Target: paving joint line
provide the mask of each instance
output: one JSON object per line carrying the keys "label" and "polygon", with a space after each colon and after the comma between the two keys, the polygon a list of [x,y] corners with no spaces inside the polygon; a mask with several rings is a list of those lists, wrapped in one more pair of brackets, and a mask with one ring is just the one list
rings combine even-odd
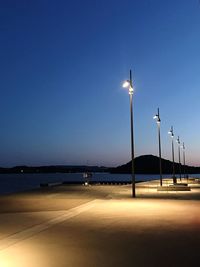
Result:
{"label": "paving joint line", "polygon": [[0,240],[0,251],[4,250],[7,248],[33,236],[52,227],[57,224],[61,223],[82,213],[94,207],[95,203],[99,201],[100,200],[93,200],[91,201],[86,203],[70,209],[63,214],[40,224],[35,225],[26,229],[11,235],[10,236]]}

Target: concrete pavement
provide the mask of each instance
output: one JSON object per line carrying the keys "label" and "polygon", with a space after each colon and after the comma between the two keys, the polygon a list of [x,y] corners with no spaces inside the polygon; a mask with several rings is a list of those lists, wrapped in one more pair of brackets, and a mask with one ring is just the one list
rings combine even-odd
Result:
{"label": "concrete pavement", "polygon": [[136,266],[198,266],[199,256],[200,232],[200,185],[191,181],[192,190],[188,192],[156,192],[157,181],[137,184],[137,199],[131,199],[131,186],[77,186],[63,186],[34,190],[30,192],[0,197],[0,267],[39,267],[65,267]]}

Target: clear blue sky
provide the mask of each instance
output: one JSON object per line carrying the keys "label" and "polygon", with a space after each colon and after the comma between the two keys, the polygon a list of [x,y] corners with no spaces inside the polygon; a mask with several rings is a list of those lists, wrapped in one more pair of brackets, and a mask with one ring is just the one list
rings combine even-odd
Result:
{"label": "clear blue sky", "polygon": [[[200,147],[200,14],[200,4],[198,0],[86,0],[49,1],[41,0],[17,1],[1,0],[0,5],[0,93],[0,166],[11,166],[21,164],[33,165],[54,164],[92,164],[114,166],[127,162],[130,158],[130,132],[129,99],[128,93],[121,86],[123,80],[128,78],[130,68],[132,68],[135,88],[134,100],[135,148],[136,155],[149,154],[157,155],[157,128],[152,118],[158,106],[160,107],[163,157],[171,159],[170,141],[167,132],[172,124],[176,135],[180,135],[180,139],[185,142],[188,164],[200,165],[199,151]],[[175,158],[177,159],[177,146]]]}

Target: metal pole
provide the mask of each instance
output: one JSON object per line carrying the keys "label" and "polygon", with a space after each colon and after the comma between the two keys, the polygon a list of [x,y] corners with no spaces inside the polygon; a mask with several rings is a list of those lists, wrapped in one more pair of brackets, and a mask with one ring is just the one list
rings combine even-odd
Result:
{"label": "metal pole", "polygon": [[180,155],[180,145],[179,136],[178,138],[178,148],[179,162],[179,168],[180,182],[181,180],[181,168]]}
{"label": "metal pole", "polygon": [[183,157],[184,171],[184,178],[186,178],[185,167],[185,147],[183,142]]}
{"label": "metal pole", "polygon": [[[158,132],[159,146],[159,158],[160,172],[160,186],[162,186],[162,170],[161,155],[161,142],[160,138],[161,140],[160,135],[160,121],[156,124],[158,124]],[[158,110],[158,119],[159,117],[159,108]]]}
{"label": "metal pole", "polygon": [[185,154],[185,144],[184,147],[184,172],[185,176],[187,179],[188,182],[188,171],[186,167],[186,162],[185,157],[186,159]]}
{"label": "metal pole", "polygon": [[170,130],[172,141],[172,154],[173,168],[173,182],[174,184],[177,183],[176,176],[175,177],[175,172],[174,157],[174,137],[173,126],[171,126],[171,130]]}
{"label": "metal pole", "polygon": [[[131,153],[132,165],[131,163],[132,171],[132,197],[134,198],[136,197],[135,190],[135,176],[134,159],[134,141],[133,124],[133,94],[129,92],[130,100],[130,111],[131,127]],[[131,88],[133,88],[132,81],[132,73],[130,69],[130,84]]]}
{"label": "metal pole", "polygon": [[173,166],[173,182],[174,184],[177,183],[176,176],[175,175],[175,171],[174,158],[174,141],[172,136],[172,152]]}

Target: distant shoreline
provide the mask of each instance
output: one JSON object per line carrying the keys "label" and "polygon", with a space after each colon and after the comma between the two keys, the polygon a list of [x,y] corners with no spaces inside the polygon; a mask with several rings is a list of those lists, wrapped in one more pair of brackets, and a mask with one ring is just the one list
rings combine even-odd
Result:
{"label": "distant shoreline", "polygon": [[[64,168],[58,169],[59,168],[45,167],[29,167],[23,168],[15,167],[13,168],[0,168],[0,174],[41,174],[64,173],[68,174],[73,173],[71,174],[79,173],[83,173],[87,171],[87,167],[83,168],[78,168],[68,169],[67,167],[63,169]],[[130,174],[131,176],[131,172],[127,171],[116,170],[118,169],[114,170],[114,171],[109,168],[99,169],[94,169],[90,168],[89,172],[94,173],[101,173],[118,174]],[[138,171],[140,172],[135,172],[135,174],[140,175],[159,175],[159,172],[142,171],[144,172]],[[200,170],[199,172],[197,168],[197,171],[192,170],[187,174],[200,174]],[[162,174],[165,175],[172,175],[172,171],[166,171]],[[179,177],[179,172],[175,173],[176,176]],[[182,173],[183,177],[184,173]]]}
{"label": "distant shoreline", "polygon": [[[132,166],[131,161],[123,165],[115,167],[96,166],[78,165],[60,165],[38,166],[28,166],[22,165],[9,168],[4,168],[0,167],[0,174],[13,173],[15,174],[20,173],[41,173],[39,174],[46,173],[81,173],[85,172],[100,173],[105,173],[105,172],[113,174],[131,174],[132,170]],[[155,175],[160,173],[159,166],[159,157],[152,155],[141,155],[143,156],[136,157],[134,163],[135,161],[135,174],[151,174]],[[200,174],[200,167],[197,167],[185,165],[185,166],[176,162],[174,162],[175,175],[179,176],[179,170],[181,169],[181,175],[194,174]],[[173,167],[173,163],[170,161],[162,158],[162,170],[163,174],[172,174]]]}

